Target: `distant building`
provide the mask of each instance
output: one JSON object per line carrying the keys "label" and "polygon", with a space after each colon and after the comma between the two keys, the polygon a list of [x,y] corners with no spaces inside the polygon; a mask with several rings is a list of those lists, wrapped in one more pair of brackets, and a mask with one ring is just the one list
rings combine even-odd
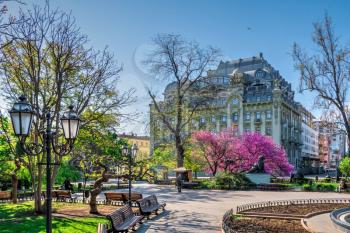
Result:
{"label": "distant building", "polygon": [[301,156],[301,166],[300,166],[305,174],[315,174],[319,173],[320,162],[319,145],[319,138],[318,131],[314,129],[313,121],[315,118],[311,113],[304,108],[301,105],[299,109],[301,114],[302,124],[301,123],[302,128],[301,139],[302,143]]}
{"label": "distant building", "polygon": [[139,136],[135,134],[125,134],[125,133],[120,135],[119,134],[120,138],[126,139],[130,145],[136,144],[138,146],[139,152],[138,150],[138,155],[144,157],[144,156],[148,156],[150,152],[150,138],[147,136]]}
{"label": "distant building", "polygon": [[337,124],[332,123],[323,121],[314,121],[315,128],[319,133],[319,153],[321,162],[325,168],[335,168],[338,166],[339,162],[344,156],[346,152],[346,141],[347,139],[345,130],[339,128]]}
{"label": "distant building", "polygon": [[[193,101],[199,93],[206,92],[207,95],[212,89],[216,90],[210,95],[214,98],[208,102],[208,107],[190,119],[189,124],[183,136],[188,136],[191,132],[199,130],[208,130],[218,132],[228,128],[237,129],[238,132],[255,131],[273,138],[274,142],[283,146],[287,153],[289,162],[295,166],[295,168],[300,168],[303,162],[314,165],[314,160],[317,160],[317,152],[313,151],[315,148],[315,133],[309,125],[305,123],[305,133],[304,137],[311,142],[305,146],[304,157],[302,157],[302,118],[300,109],[302,106],[294,100],[294,92],[288,82],[264,59],[262,54],[248,58],[229,61],[221,61],[216,69],[208,71],[206,76],[192,88],[190,93],[185,97],[188,102]],[[151,150],[161,144],[168,142],[173,141],[172,135],[163,124],[152,104],[150,106],[150,126]],[[168,105],[173,105],[172,97],[176,87],[174,83],[169,83],[164,90],[164,99],[158,104],[163,108]],[[204,111],[208,109],[212,109],[209,111]]]}

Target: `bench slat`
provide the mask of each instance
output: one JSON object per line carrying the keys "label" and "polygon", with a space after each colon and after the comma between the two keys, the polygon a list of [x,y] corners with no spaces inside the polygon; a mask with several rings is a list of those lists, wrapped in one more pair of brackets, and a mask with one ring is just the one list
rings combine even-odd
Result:
{"label": "bench slat", "polygon": [[143,219],[143,216],[136,216],[129,205],[126,205],[122,207],[113,212],[107,216],[111,222],[112,227],[114,231],[125,231],[131,228],[132,228]]}

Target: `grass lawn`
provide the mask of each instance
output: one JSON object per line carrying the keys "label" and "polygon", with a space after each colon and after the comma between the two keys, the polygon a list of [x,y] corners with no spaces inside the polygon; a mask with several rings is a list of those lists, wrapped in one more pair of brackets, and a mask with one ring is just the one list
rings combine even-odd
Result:
{"label": "grass lawn", "polygon": [[[34,211],[33,202],[26,202],[19,204],[9,204],[11,203],[0,204],[0,233],[32,233],[45,232],[45,216],[35,216]],[[108,223],[107,219],[104,217],[74,217],[70,218],[60,217],[53,217],[53,233],[96,233],[98,223]],[[64,205],[64,203],[53,203],[53,208],[59,208]],[[72,205],[72,209],[74,204],[65,204],[67,205]]]}

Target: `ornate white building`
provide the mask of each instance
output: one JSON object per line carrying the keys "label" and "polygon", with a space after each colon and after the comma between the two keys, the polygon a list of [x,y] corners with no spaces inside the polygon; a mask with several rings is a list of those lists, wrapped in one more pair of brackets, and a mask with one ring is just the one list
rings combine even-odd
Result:
{"label": "ornate white building", "polygon": [[[184,137],[193,131],[200,130],[211,130],[217,132],[229,128],[237,129],[238,132],[251,131],[256,131],[272,137],[275,143],[282,145],[285,149],[288,156],[289,162],[297,168],[301,167],[303,163],[301,154],[303,142],[301,136],[302,118],[300,112],[301,105],[294,100],[294,93],[291,88],[291,84],[286,81],[263,57],[261,53],[258,56],[230,61],[221,62],[215,70],[209,70],[206,77],[193,89],[191,94],[187,97],[190,102],[195,99],[199,90],[207,89],[210,93],[210,86],[216,86],[215,92],[211,93],[212,98],[209,102],[207,107],[198,113],[193,117],[184,133]],[[154,106],[150,104],[151,145],[152,149],[160,143],[172,140],[172,137],[155,114]],[[171,97],[174,90],[174,84],[170,83],[165,89],[162,105],[172,104]]]}

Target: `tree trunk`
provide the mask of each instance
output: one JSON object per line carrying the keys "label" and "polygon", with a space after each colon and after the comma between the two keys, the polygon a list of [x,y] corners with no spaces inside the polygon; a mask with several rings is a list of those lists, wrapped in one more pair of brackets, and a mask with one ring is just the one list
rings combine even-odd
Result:
{"label": "tree trunk", "polygon": [[17,196],[18,186],[17,188],[18,184],[18,179],[16,174],[12,174],[12,200],[13,204],[17,204]]}
{"label": "tree trunk", "polygon": [[[35,178],[33,181],[34,199],[35,209],[35,213],[38,214],[42,214],[43,212],[43,208],[41,200],[42,187],[42,168],[40,165],[38,169],[37,184],[35,184]],[[46,195],[45,196],[46,198]]]}
{"label": "tree trunk", "polygon": [[15,205],[17,202],[18,185],[18,180],[17,173],[20,169],[21,168],[20,161],[16,160],[15,161],[14,160],[15,164],[16,167],[12,174],[12,201]]}
{"label": "tree trunk", "polygon": [[175,138],[176,144],[175,142],[176,147],[177,159],[177,167],[180,168],[178,167],[183,167],[184,165],[184,148],[182,144],[180,135],[176,135]]}
{"label": "tree trunk", "polygon": [[93,214],[97,214],[99,213],[97,207],[96,199],[98,195],[102,190],[102,183],[104,182],[108,182],[110,175],[107,174],[107,170],[105,166],[105,169],[102,174],[102,177],[101,177],[95,181],[94,186],[95,187],[91,190],[90,205],[90,213]]}

